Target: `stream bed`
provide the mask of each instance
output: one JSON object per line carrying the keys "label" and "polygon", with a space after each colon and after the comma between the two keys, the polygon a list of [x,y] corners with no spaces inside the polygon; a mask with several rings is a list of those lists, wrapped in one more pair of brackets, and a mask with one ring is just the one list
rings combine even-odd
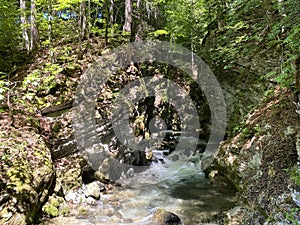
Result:
{"label": "stream bed", "polygon": [[138,225],[153,224],[152,217],[159,208],[174,213],[179,216],[185,225],[208,224],[214,224],[208,222],[213,220],[227,210],[233,207],[235,203],[235,190],[231,185],[220,180],[211,180],[206,178],[203,172],[199,171],[198,166],[194,163],[189,162],[184,159],[173,161],[166,159],[163,162],[153,163],[148,169],[140,173],[136,173],[133,177],[120,179],[117,184],[112,188],[101,194],[101,199],[93,204],[72,204],[72,209],[70,215],[63,217],[58,217],[49,220],[43,223],[47,225],[54,224],[68,224],[81,225],[104,224],[114,224],[123,225],[127,224]]}

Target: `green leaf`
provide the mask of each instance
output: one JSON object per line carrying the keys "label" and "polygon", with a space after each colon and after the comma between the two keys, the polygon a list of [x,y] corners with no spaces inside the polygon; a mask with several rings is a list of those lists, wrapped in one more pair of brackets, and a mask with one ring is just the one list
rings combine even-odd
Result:
{"label": "green leaf", "polygon": [[155,31],[150,33],[149,36],[159,37],[159,36],[163,35],[167,35],[170,33],[168,31],[164,30],[157,30]]}

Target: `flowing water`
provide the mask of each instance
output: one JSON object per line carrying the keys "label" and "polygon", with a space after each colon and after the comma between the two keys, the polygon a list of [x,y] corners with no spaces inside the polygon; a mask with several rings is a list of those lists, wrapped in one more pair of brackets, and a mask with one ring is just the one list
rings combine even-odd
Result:
{"label": "flowing water", "polygon": [[[135,174],[133,178],[123,179],[119,181],[120,185],[102,194],[99,203],[85,206],[85,213],[78,214],[70,217],[60,217],[49,221],[45,224],[80,224],[84,225],[97,224],[117,224],[121,225],[126,224],[138,225],[153,224],[150,220],[157,209],[164,209],[178,215],[186,225],[204,224],[216,216],[229,209],[234,205],[234,199],[235,191],[233,187],[226,183],[221,181],[212,181],[206,178],[203,172],[199,171],[197,164],[186,160],[186,158],[182,158],[176,161],[165,158],[163,162],[157,162],[152,164],[148,169],[143,172]],[[78,211],[82,210],[77,206]]]}

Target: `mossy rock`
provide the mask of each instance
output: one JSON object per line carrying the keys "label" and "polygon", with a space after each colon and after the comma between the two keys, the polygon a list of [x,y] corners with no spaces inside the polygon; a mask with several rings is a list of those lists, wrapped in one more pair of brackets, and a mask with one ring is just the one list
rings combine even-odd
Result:
{"label": "mossy rock", "polygon": [[49,203],[45,203],[47,204],[45,206],[44,204],[43,211],[47,216],[51,217],[55,217],[59,216],[59,211],[58,207],[56,207],[53,205]]}
{"label": "mossy rock", "polygon": [[69,213],[70,212],[69,208],[64,199],[64,198],[55,195],[55,194],[51,196],[50,196],[48,201],[43,207],[43,209],[42,209],[45,214],[50,217],[56,217],[61,215],[65,215]]}
{"label": "mossy rock", "polygon": [[[6,189],[1,191],[1,195],[6,193],[10,195],[10,200],[5,203],[2,207],[3,210],[8,209],[8,211],[16,212],[20,212],[20,215],[16,219],[15,212],[13,217],[6,218],[6,224],[14,224],[15,220],[20,221],[16,224],[22,224],[20,217],[25,219],[26,224],[32,224],[37,223],[41,215],[42,206],[47,202],[49,195],[53,191],[55,184],[55,171],[52,163],[50,151],[41,136],[28,128],[28,130],[24,129],[19,129],[11,127],[7,127],[8,133],[1,133],[1,140],[0,147],[4,150],[1,152],[2,164],[3,168],[0,172],[0,176],[5,184]],[[1,221],[4,218],[0,218]]]}

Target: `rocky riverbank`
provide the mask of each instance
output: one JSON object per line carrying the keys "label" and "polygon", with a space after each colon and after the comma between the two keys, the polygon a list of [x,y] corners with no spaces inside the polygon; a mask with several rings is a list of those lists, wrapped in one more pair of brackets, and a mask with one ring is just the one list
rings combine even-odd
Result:
{"label": "rocky riverbank", "polygon": [[295,168],[299,160],[299,140],[300,116],[297,112],[292,93],[285,89],[276,88],[274,93],[248,115],[243,123],[235,128],[235,135],[225,141],[222,145],[213,165],[210,169],[212,174],[218,174],[225,177],[231,181],[239,191],[238,197],[239,197],[240,206],[231,210],[227,214],[229,224],[294,224],[299,222],[299,216],[295,211],[299,197],[294,194],[297,187],[291,177],[291,168]]}

